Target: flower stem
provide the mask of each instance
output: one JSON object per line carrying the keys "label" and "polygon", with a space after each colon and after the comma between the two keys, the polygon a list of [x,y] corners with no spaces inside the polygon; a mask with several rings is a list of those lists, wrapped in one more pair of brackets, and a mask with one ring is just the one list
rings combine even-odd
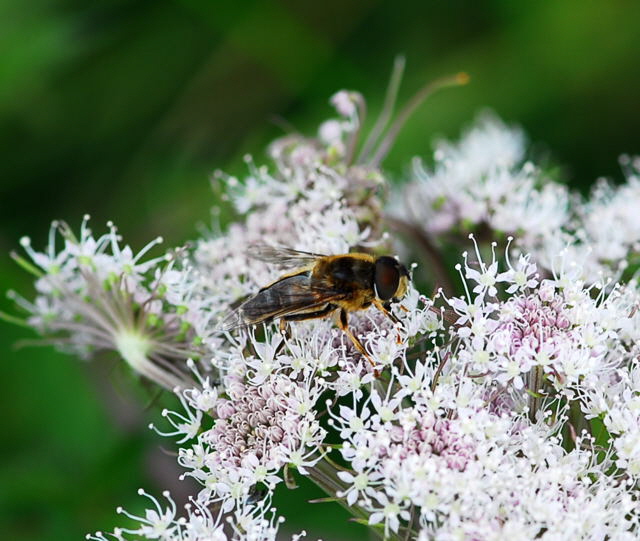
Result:
{"label": "flower stem", "polygon": [[[337,499],[335,501],[356,518],[366,520],[369,518],[369,513],[359,505],[349,506],[344,498],[337,498],[337,493],[346,489],[346,485],[337,477],[335,467],[327,460],[323,457],[312,467],[306,468],[310,479],[327,494]],[[384,539],[384,532],[375,528],[371,528],[371,533],[380,539]]]}
{"label": "flower stem", "polygon": [[400,84],[404,72],[405,64],[405,58],[399,55],[395,60],[387,91],[383,108],[375,124],[366,141],[357,162],[365,162],[371,152],[377,143],[388,123],[393,113]]}
{"label": "flower stem", "polygon": [[0,320],[26,328],[30,328],[31,327],[26,320],[6,313],[0,310]]}
{"label": "flower stem", "polygon": [[185,382],[176,375],[163,368],[156,363],[148,356],[151,348],[151,343],[148,338],[134,331],[122,330],[115,335],[114,339],[117,351],[135,372],[145,377],[169,391],[173,391],[177,388],[185,388]]}
{"label": "flower stem", "polygon": [[536,422],[537,411],[540,407],[541,399],[540,392],[543,385],[543,380],[544,372],[542,367],[536,364],[530,371],[528,377],[529,381],[528,382],[529,394],[528,401],[529,413],[528,411],[529,419],[532,423]]}
{"label": "flower stem", "polygon": [[466,85],[469,80],[469,76],[465,73],[459,73],[453,76],[444,77],[425,85],[414,95],[400,112],[377,149],[373,157],[370,162],[373,167],[378,167],[389,151],[398,134],[417,107],[431,95],[441,89],[450,86]]}
{"label": "flower stem", "polygon": [[387,216],[386,221],[392,228],[399,232],[411,236],[417,243],[426,255],[431,265],[430,269],[435,276],[435,282],[443,290],[446,295],[451,295],[456,291],[450,279],[446,265],[442,255],[425,232],[419,226],[412,224],[400,219]]}

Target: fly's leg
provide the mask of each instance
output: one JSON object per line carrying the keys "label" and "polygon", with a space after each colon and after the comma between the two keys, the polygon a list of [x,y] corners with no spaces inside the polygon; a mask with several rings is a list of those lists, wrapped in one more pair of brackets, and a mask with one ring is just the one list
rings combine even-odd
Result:
{"label": "fly's leg", "polygon": [[289,327],[286,320],[282,317],[279,322],[279,329],[281,334],[289,336]]}
{"label": "fly's leg", "polygon": [[[402,327],[401,321],[378,299],[374,299],[373,303],[375,307],[379,310],[395,324],[393,325]],[[402,344],[402,338],[400,333],[398,330],[396,339],[398,344]],[[402,307],[406,310],[406,308]]]}
{"label": "fly's leg", "polygon": [[292,314],[281,317],[279,321],[279,327],[281,334],[286,338],[277,348],[276,354],[278,354],[284,346],[287,339],[289,339],[291,335],[288,323],[290,321],[299,321],[320,318],[327,316],[337,308],[333,305],[329,304],[321,310],[296,314]]}
{"label": "fly's leg", "polygon": [[400,324],[401,326],[401,321],[389,310],[388,305],[386,307],[379,299],[374,299],[373,302],[374,306],[379,310],[395,324],[397,325]]}
{"label": "fly's leg", "polygon": [[375,363],[366,350],[363,345],[360,341],[351,331],[348,326],[348,319],[347,312],[343,309],[341,309],[338,321],[338,324],[340,328],[349,338],[358,351],[361,353],[374,368],[374,375],[377,379],[380,375],[380,374],[377,368],[375,368]]}
{"label": "fly's leg", "polygon": [[274,355],[279,355],[285,345],[287,341],[290,337],[290,331],[289,326],[287,322],[283,317],[279,321],[279,331],[283,339],[279,344],[276,349]]}

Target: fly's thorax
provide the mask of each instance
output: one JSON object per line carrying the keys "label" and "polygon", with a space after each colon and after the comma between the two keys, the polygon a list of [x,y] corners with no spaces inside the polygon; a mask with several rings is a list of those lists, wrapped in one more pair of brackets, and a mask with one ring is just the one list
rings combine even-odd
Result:
{"label": "fly's thorax", "polygon": [[365,290],[373,293],[374,277],[375,267],[374,258],[368,254],[355,253],[335,256],[328,256],[318,260],[313,270],[313,278],[329,283],[335,288],[339,290],[344,290],[345,294]]}

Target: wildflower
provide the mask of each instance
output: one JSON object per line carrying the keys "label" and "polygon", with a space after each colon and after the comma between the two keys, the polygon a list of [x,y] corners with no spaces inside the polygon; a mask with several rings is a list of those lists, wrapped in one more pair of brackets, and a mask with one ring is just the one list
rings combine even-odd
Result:
{"label": "wildflower", "polygon": [[[115,350],[134,371],[168,389],[190,386],[192,382],[185,364],[187,359],[201,354],[196,335],[185,316],[188,311],[188,287],[183,287],[183,294],[165,295],[171,288],[163,282],[165,273],[177,273],[176,261],[173,255],[144,259],[147,252],[162,241],[156,238],[135,255],[129,246],[122,246],[115,226],[110,223],[108,232],[96,238],[88,227],[89,216],[84,217],[78,238],[66,224],[54,222],[51,227],[48,246],[44,252],[37,252],[26,237],[21,242],[33,264],[15,254],[17,260],[36,275],[36,297],[33,303],[14,293],[15,302],[28,313],[28,322],[50,342],[62,349],[87,358],[102,350]],[[56,247],[59,235],[63,243],[61,248]]]}
{"label": "wildflower", "polygon": [[530,246],[556,231],[568,222],[569,193],[566,187],[549,180],[530,162],[524,162],[525,146],[524,136],[519,129],[508,127],[493,115],[486,113],[477,119],[475,124],[457,144],[441,141],[434,152],[435,167],[429,171],[417,158],[413,164],[413,180],[405,187],[402,201],[396,203],[395,214],[405,219],[407,212],[410,220],[431,236],[437,236],[447,232],[464,231],[483,224],[500,233],[513,233],[525,246]]}
{"label": "wildflower", "polygon": [[200,412],[192,413],[185,399],[181,403],[186,410],[186,414],[170,413],[165,415],[176,428],[175,432],[162,435],[185,435],[179,444],[196,437],[191,449],[181,448],[180,462],[187,470],[188,475],[200,481],[204,485],[203,494],[208,498],[220,498],[230,501],[226,508],[231,509],[237,502],[246,497],[255,485],[260,484],[271,490],[281,480],[275,475],[285,464],[290,463],[304,471],[304,464],[313,465],[317,458],[311,460],[323,439],[325,433],[316,420],[312,407],[318,395],[310,395],[306,387],[295,383],[285,376],[275,374],[255,385],[235,375],[226,377],[225,388],[226,397],[218,397],[215,406],[215,412],[210,412],[215,421],[210,429],[193,432],[187,419],[200,420]]}
{"label": "wildflower", "polygon": [[[176,517],[176,506],[168,491],[162,492],[169,505],[164,509],[156,498],[141,489],[137,492],[151,501],[154,507],[146,511],[143,517],[134,515],[119,507],[118,512],[139,523],[138,528],[117,528],[111,535],[98,532],[85,538],[94,541],[107,541],[111,539],[122,541],[137,539],[161,539],[167,541],[273,541],[280,538],[278,529],[285,519],[276,515],[273,509],[269,508],[270,498],[257,504],[246,502],[232,515],[225,518],[221,512],[212,512],[211,508],[196,499],[185,505],[186,516]],[[297,541],[306,534],[302,532],[291,537],[291,541]]]}
{"label": "wildflower", "polygon": [[577,220],[567,230],[571,237],[571,248],[577,252],[573,257],[582,261],[585,277],[598,276],[618,278],[631,261],[635,260],[640,250],[640,220],[636,209],[640,203],[640,160],[632,160],[624,155],[621,160],[626,174],[626,182],[616,187],[611,182],[601,179],[595,185],[588,200],[576,205]]}

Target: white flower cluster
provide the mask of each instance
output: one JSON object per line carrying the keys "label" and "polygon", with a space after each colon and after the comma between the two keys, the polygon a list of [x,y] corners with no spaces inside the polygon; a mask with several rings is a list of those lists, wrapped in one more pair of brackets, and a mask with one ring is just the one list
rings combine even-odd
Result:
{"label": "white flower cluster", "polygon": [[571,259],[580,263],[582,279],[593,283],[602,279],[618,279],[630,263],[636,263],[640,246],[640,218],[637,210],[640,199],[640,159],[623,156],[621,162],[626,174],[626,183],[619,186],[601,178],[586,201],[546,175],[543,169],[530,160],[525,160],[526,153],[525,138],[519,129],[507,126],[490,113],[483,113],[457,143],[442,141],[436,145],[433,168],[425,167],[420,159],[415,159],[413,165],[413,179],[405,185],[402,195],[397,197],[392,210],[393,214],[415,224],[436,241],[463,238],[468,231],[476,231],[478,235],[498,238],[512,234],[522,250],[535,256],[536,262],[548,271],[553,269],[555,259],[560,252],[569,251]]}
{"label": "white flower cluster", "polygon": [[554,233],[567,222],[569,209],[569,194],[565,186],[551,181],[530,161],[524,161],[525,152],[524,137],[520,130],[506,126],[492,114],[484,113],[458,144],[442,141],[436,146],[433,169],[426,168],[418,158],[413,163],[414,180],[406,185],[402,200],[403,206],[395,212],[407,211],[415,223],[419,224],[432,236],[486,226],[498,232],[516,235],[524,244],[530,244]]}
{"label": "white flower cluster", "polygon": [[[382,539],[632,540],[640,536],[640,294],[636,279],[622,280],[633,270],[640,240],[638,163],[628,160],[628,183],[618,188],[600,183],[588,201],[580,200],[525,159],[524,136],[487,115],[456,144],[439,143],[432,169],[415,162],[414,179],[402,188],[389,223],[410,223],[419,241],[404,248],[425,254],[444,273],[461,278],[461,287],[425,297],[413,283],[399,302],[350,313],[348,328],[362,348],[329,318],[294,322],[284,331],[275,323],[231,330],[219,324],[239,302],[295,267],[296,260],[283,258],[278,266],[250,256],[261,243],[331,255],[356,251],[391,252],[384,220],[387,193],[393,189],[376,166],[391,141],[381,137],[389,118],[383,118],[358,154],[364,104],[360,94],[342,91],[332,100],[341,118],[323,123],[316,139],[288,136],[270,146],[273,167],[257,167],[249,158],[247,179],[216,175],[240,221],[166,257],[142,260],[155,241],[136,254],[123,245],[114,227],[95,239],[84,220],[79,239],[64,225],[54,224],[49,247],[41,254],[22,242],[33,263],[16,258],[37,276],[35,302],[14,296],[29,315],[29,324],[64,347],[85,356],[95,348],[116,350],[138,373],[178,395],[184,411],[163,411],[169,430],[160,434],[177,438],[179,465],[201,485],[181,517],[168,493],[166,506],[141,491],[153,504],[142,517],[120,511],[138,525],[88,537],[93,540],[158,539],[170,541],[276,539],[280,522],[271,506],[273,491],[295,486],[295,475],[306,476]],[[450,269],[441,247],[453,239],[464,245],[461,263]],[[56,233],[62,232],[64,248],[55,249]]]}
{"label": "white flower cluster", "polygon": [[[202,377],[193,362],[189,362],[199,383],[198,387],[179,392],[184,412],[162,412],[174,430],[160,434],[179,438],[180,447],[178,461],[186,471],[185,475],[195,479],[203,486],[196,500],[205,508],[217,503],[226,513],[245,507],[257,488],[270,494],[282,479],[278,475],[285,466],[313,479],[321,476],[319,469],[326,464],[326,445],[327,430],[320,425],[321,407],[319,398],[328,392],[341,396],[364,397],[363,389],[375,382],[374,372],[368,361],[327,321],[309,321],[292,328],[290,335],[284,336],[270,326],[265,328],[264,341],[258,341],[253,330],[229,343],[227,350],[220,350],[214,366],[222,377],[222,384],[215,388],[210,377]],[[381,367],[390,366],[405,355],[411,341],[422,335],[431,335],[441,327],[441,321],[431,309],[432,303],[412,289],[407,296],[405,310],[395,313],[402,320],[402,328],[396,328],[376,314],[367,314],[354,319],[353,328]],[[333,475],[333,490],[340,488],[338,478]],[[204,419],[214,419],[213,426],[206,429]]]}
{"label": "white flower cluster", "polygon": [[[620,295],[616,288],[610,295],[595,286],[587,286],[578,278],[582,272],[576,264],[563,264],[554,278],[540,280],[536,267],[527,256],[520,256],[516,265],[512,266],[507,250],[505,259],[509,269],[503,273],[497,273],[498,264],[493,251],[493,261],[487,266],[481,262],[479,271],[470,265],[465,254],[464,277],[475,285],[472,293],[467,289],[467,298],[455,298],[448,301],[459,316],[456,334],[464,345],[460,355],[469,370],[476,374],[523,389],[526,377],[536,366],[540,367],[546,381],[556,389],[571,393],[572,387],[593,388],[614,375],[620,365],[632,359],[639,351],[634,341],[629,339],[624,330],[637,327],[640,321],[628,307],[619,302]],[[495,302],[496,287],[501,281],[510,287],[505,290],[512,295],[504,302]],[[480,255],[476,244],[476,256]]]}
{"label": "white flower cluster", "polygon": [[[109,535],[99,532],[87,535],[86,539],[92,541],[125,541],[133,535],[144,539],[160,539],[164,541],[275,541],[283,538],[278,535],[280,525],[285,519],[276,516],[274,508],[269,509],[270,500],[266,499],[255,506],[248,506],[239,509],[225,521],[222,512],[213,513],[210,508],[195,500],[185,506],[186,516],[177,517],[177,508],[168,491],[162,493],[168,505],[164,508],[157,499],[141,489],[137,492],[151,501],[153,507],[147,510],[144,517],[132,515],[122,508],[118,508],[118,512],[139,523],[137,528],[119,528]],[[291,541],[298,541],[307,534],[302,533],[291,536]]]}
{"label": "white flower cluster", "polygon": [[89,217],[85,215],[78,238],[65,223],[53,222],[46,251],[40,252],[33,249],[29,238],[25,237],[20,241],[32,262],[14,254],[16,260],[35,275],[36,298],[31,302],[16,294],[10,294],[28,314],[28,323],[61,349],[87,359],[100,350],[116,350],[135,371],[168,389],[192,384],[184,363],[187,358],[199,355],[201,340],[190,316],[198,313],[198,307],[189,304],[188,295],[176,295],[176,290],[189,274],[189,269],[176,264],[174,253],[150,259],[143,258],[153,247],[163,241],[159,238],[149,243],[135,255],[128,245],[123,246],[115,226],[110,223],[108,232],[95,238],[88,225]]}
{"label": "white flower cluster", "polygon": [[[341,406],[332,421],[343,442],[341,454],[353,471],[337,473],[347,486],[341,493],[349,503],[367,510],[370,524],[383,523],[386,537],[394,533],[428,539],[632,539],[640,521],[637,495],[625,478],[637,479],[640,454],[640,403],[630,384],[637,376],[638,345],[634,337],[640,330],[640,319],[628,304],[640,302],[640,294],[615,290],[608,296],[591,296],[591,290],[567,274],[539,282],[534,265],[525,256],[501,273],[495,258],[487,265],[480,259],[473,265],[465,258],[466,297],[448,300],[459,317],[450,331],[450,346],[426,354],[424,360],[411,364],[406,358],[394,366],[384,394],[373,387],[365,399],[354,395],[353,407]],[[572,400],[582,412],[595,416],[592,403],[599,403],[605,426],[614,438],[607,453],[597,453],[594,438],[586,432],[577,434],[570,417]],[[574,431],[571,451],[567,452],[559,434],[564,429]],[[538,403],[538,414],[531,423],[528,409]],[[538,369],[537,387],[526,386]],[[506,295],[501,301],[497,296],[500,284]],[[615,393],[606,397],[603,388]]]}
{"label": "white flower cluster", "polygon": [[575,246],[585,266],[585,275],[592,276],[599,274],[606,276],[611,275],[612,270],[616,276],[630,264],[637,264],[640,251],[640,218],[637,211],[640,198],[640,159],[631,159],[623,155],[621,159],[626,175],[626,183],[616,186],[610,182],[600,179],[592,191],[589,199],[579,205],[576,210],[577,222],[568,232],[576,239]]}
{"label": "white flower cluster", "polygon": [[[259,383],[243,374],[234,373],[224,379],[224,396],[219,396],[206,385],[203,390],[185,391],[183,403],[189,414],[186,418],[175,413],[165,413],[176,429],[171,435],[181,435],[185,441],[196,436],[195,442],[180,449],[178,461],[187,471],[186,475],[193,477],[204,486],[197,498],[208,503],[222,499],[224,510],[230,511],[250,498],[253,489],[260,484],[271,492],[280,479],[277,474],[287,464],[304,472],[305,466],[311,466],[320,459],[319,447],[326,433],[319,425],[314,408],[319,392],[308,379],[300,381],[287,375],[275,373],[260,378]],[[204,413],[216,420],[211,429],[202,429],[198,424]],[[251,360],[247,359],[238,367],[246,367]],[[193,428],[200,429],[196,435]]]}

